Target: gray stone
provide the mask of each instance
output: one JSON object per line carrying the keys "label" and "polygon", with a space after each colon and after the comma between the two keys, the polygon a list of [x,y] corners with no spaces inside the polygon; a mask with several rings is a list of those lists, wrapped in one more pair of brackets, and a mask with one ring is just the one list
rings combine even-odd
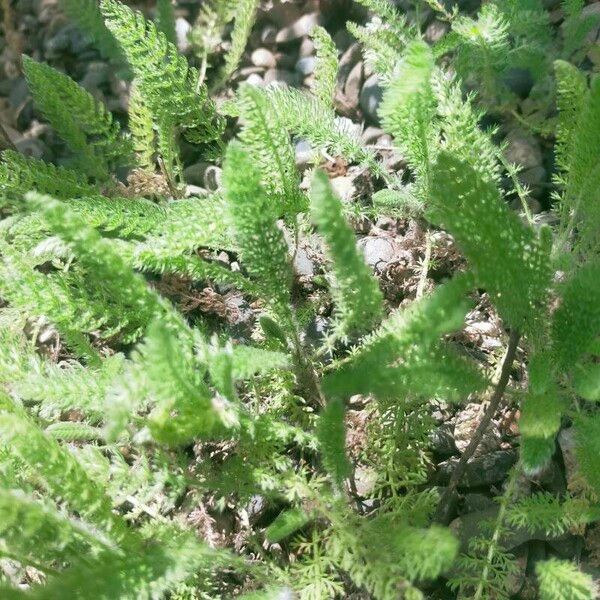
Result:
{"label": "gray stone", "polygon": [[308,56],[299,59],[295,66],[295,70],[301,74],[305,76],[312,74],[314,72],[316,64],[316,57],[312,56]]}
{"label": "gray stone", "polygon": [[368,497],[373,493],[377,479],[377,472],[373,468],[359,464],[355,470],[355,476],[356,492],[359,497],[364,498]]}
{"label": "gray stone", "polygon": [[480,493],[468,493],[464,496],[462,513],[466,514],[497,508],[497,503],[492,498]]}
{"label": "gray stone", "polygon": [[97,89],[109,82],[111,69],[108,63],[96,61],[88,64],[85,75],[84,76],[80,83],[82,86],[89,90]]}
{"label": "gray stone", "polygon": [[302,140],[297,141],[295,145],[295,156],[296,164],[298,168],[303,169],[313,162],[316,155],[316,151],[312,146],[309,141],[300,139]]}
{"label": "gray stone", "polygon": [[299,50],[299,57],[305,57],[313,55],[315,52],[315,46],[313,40],[309,37],[307,37],[302,40]]}
{"label": "gray stone", "polygon": [[362,51],[361,47],[358,43],[354,43],[342,54],[339,60],[339,66],[337,76],[337,83],[339,88],[343,89],[351,71],[358,62],[361,62],[362,56]]}
{"label": "gray stone", "polygon": [[239,78],[242,79],[252,74],[257,74],[261,75],[264,71],[263,67],[259,67],[252,65],[243,67],[238,70]]}
{"label": "gray stone", "polygon": [[453,427],[449,424],[445,424],[432,430],[429,436],[429,447],[437,456],[444,457],[448,457],[457,453],[457,449],[453,437]]}
{"label": "gray stone", "polygon": [[295,2],[281,1],[274,2],[270,1],[267,15],[270,22],[275,26],[279,28],[284,27],[298,20],[302,15],[302,11],[299,3]]}
{"label": "gray stone", "polygon": [[[516,451],[510,450],[500,450],[470,460],[467,464],[464,475],[461,480],[460,487],[468,488],[472,488],[500,483],[505,479],[510,469],[515,463],[517,459],[517,455]],[[438,467],[438,471],[436,481],[436,485],[447,485],[453,472],[457,465],[458,459],[451,459],[442,463]]]}
{"label": "gray stone", "polygon": [[355,38],[351,35],[347,28],[341,26],[336,32],[333,36],[333,40],[335,45],[339,50],[343,52],[356,42]]}
{"label": "gray stone", "polygon": [[557,539],[550,539],[546,541],[561,559],[572,559],[572,557],[580,554],[583,546],[583,541],[580,535],[566,534]]}
{"label": "gray stone", "polygon": [[562,454],[564,464],[567,483],[567,489],[572,490],[579,489],[585,480],[580,471],[580,467],[576,452],[575,429],[571,428],[561,430],[557,437],[558,444]]}
{"label": "gray stone", "polygon": [[294,259],[294,267],[297,274],[301,276],[310,277],[314,276],[315,270],[315,266],[313,262],[309,257],[305,248],[301,247],[298,247],[295,254]]}
{"label": "gray stone", "polygon": [[[480,526],[486,521],[492,522],[496,519],[499,508],[495,506],[460,516],[451,522],[449,526],[460,542],[462,552],[467,549],[471,540],[485,532]],[[531,532],[524,528],[517,528],[511,527],[501,539],[500,544],[508,550],[515,548],[520,545],[531,540],[547,541],[552,538],[546,534],[546,532],[541,530]],[[562,536],[554,539],[561,539],[567,536]]]}
{"label": "gray stone", "polygon": [[[594,43],[598,38],[600,34],[600,2],[593,2],[584,7],[581,12],[582,19],[593,19],[593,24],[586,35],[585,42],[589,44]],[[565,32],[564,21],[560,28]]]}
{"label": "gray stone", "polygon": [[509,69],[508,69],[503,78],[504,83],[514,94],[523,99],[528,97],[534,83],[533,77],[531,73],[528,69],[514,67]]}
{"label": "gray stone", "polygon": [[182,17],[178,17],[175,22],[175,26],[177,46],[180,52],[187,53],[191,48],[191,43],[189,37],[190,31],[192,30],[192,26],[186,19]]}
{"label": "gray stone", "polygon": [[336,117],[335,122],[336,129],[352,137],[359,138],[362,130],[361,125],[357,123],[355,123],[350,119],[346,117]]}
{"label": "gray stone", "polygon": [[346,176],[339,176],[331,179],[331,184],[334,190],[343,202],[350,202],[356,193],[356,189],[353,182],[353,178]]}
{"label": "gray stone", "polygon": [[15,145],[18,151],[24,155],[32,158],[41,159],[48,159],[49,153],[47,146],[39,139],[23,138],[16,141]]}
{"label": "gray stone", "polygon": [[373,75],[368,78],[364,84],[360,94],[359,104],[364,113],[366,118],[373,122],[378,122],[378,110],[382,99],[383,91],[379,83],[377,75]]}
{"label": "gray stone", "polygon": [[277,63],[274,54],[270,50],[263,48],[258,48],[254,50],[251,56],[251,60],[252,64],[258,67],[262,67],[267,69],[275,67]]}
{"label": "gray stone", "polygon": [[268,504],[264,496],[258,495],[253,495],[248,502],[245,508],[248,518],[251,523],[255,522],[261,518],[266,512],[268,508]]}
{"label": "gray stone", "polygon": [[277,29],[271,25],[266,25],[263,29],[260,36],[261,42],[267,44],[271,44],[275,43],[277,34]]}
{"label": "gray stone", "polygon": [[[462,453],[466,449],[482,419],[484,411],[484,406],[476,403],[469,403],[465,408],[460,411],[456,417],[453,434],[457,449]],[[500,438],[497,427],[492,422],[484,434],[483,438],[476,451],[475,456],[479,456],[486,453],[499,448]]]}
{"label": "gray stone", "polygon": [[524,184],[528,186],[534,191],[534,188],[540,188],[541,184],[545,183],[547,175],[546,169],[542,165],[536,166],[526,170],[521,171],[519,174],[519,180]]}
{"label": "gray stone", "polygon": [[46,56],[51,56],[65,52],[70,48],[70,37],[73,26],[65,26],[60,29],[51,37],[46,40],[44,44]]}
{"label": "gray stone", "polygon": [[367,236],[359,241],[359,246],[363,248],[365,260],[370,266],[378,266],[383,263],[386,264],[391,261],[395,254],[395,246],[393,241],[387,238]]}
{"label": "gray stone", "polygon": [[231,264],[231,259],[229,258],[229,254],[223,250],[223,251],[219,253],[215,259],[215,263],[216,261],[224,267],[229,267],[230,262]]}
{"label": "gray stone", "polygon": [[24,77],[19,78],[11,81],[8,98],[10,104],[12,108],[17,109],[21,108],[22,106],[30,97],[29,89],[26,81]]}
{"label": "gray stone", "polygon": [[290,25],[281,29],[277,34],[275,40],[278,43],[287,43],[301,38],[309,34],[314,26],[320,23],[321,17],[318,12],[313,12],[302,16]]}
{"label": "gray stone", "polygon": [[[255,312],[244,297],[239,292],[232,292],[228,294],[226,299],[228,307],[235,312],[235,321],[231,327],[231,333],[233,338],[240,341],[247,342],[250,338],[255,325],[256,317]],[[232,271],[237,271],[234,267],[236,263],[231,264]]]}
{"label": "gray stone", "polygon": [[344,94],[348,107],[354,110],[358,107],[360,95],[362,90],[364,75],[363,63],[359,60],[354,66],[349,73],[344,85]]}
{"label": "gray stone", "polygon": [[450,27],[448,23],[437,19],[435,19],[427,26],[424,37],[425,37],[426,41],[433,44],[436,43],[449,31]]}
{"label": "gray stone", "polygon": [[309,323],[306,329],[306,335],[307,341],[313,346],[319,346],[329,333],[331,323],[330,320],[325,317],[316,315]]}
{"label": "gray stone", "polygon": [[372,126],[368,126],[363,132],[361,137],[363,142],[368,145],[376,144],[381,136],[385,135],[385,131],[380,128]]}
{"label": "gray stone", "polygon": [[259,74],[255,73],[250,73],[246,79],[246,83],[252,86],[257,87],[261,87],[265,84],[264,80]]}
{"label": "gray stone", "polygon": [[544,488],[554,494],[563,495],[566,491],[567,484],[565,474],[563,470],[557,462],[557,461],[553,459],[546,464],[539,473],[536,473],[532,479]]}
{"label": "gray stone", "polygon": [[86,36],[73,24],[68,24],[63,27],[53,36],[45,41],[45,53],[47,58],[52,58],[68,52],[72,52],[78,54],[89,48],[91,44],[90,39]]}
{"label": "gray stone", "polygon": [[294,71],[297,60],[297,55],[293,52],[276,52],[275,56],[277,63],[278,68],[283,70]]}
{"label": "gray stone", "polygon": [[88,60],[88,57],[96,56],[96,50],[92,38],[85,32],[76,27],[71,36],[70,51],[77,56],[80,61]]}
{"label": "gray stone", "polygon": [[184,169],[183,175],[186,182],[192,185],[204,187],[204,179],[207,168],[210,166],[209,163],[204,162],[201,162],[190,165]]}
{"label": "gray stone", "polygon": [[204,176],[204,184],[206,188],[210,191],[217,191],[221,186],[222,173],[222,169],[213,165],[207,166]]}
{"label": "gray stone", "polygon": [[540,166],[542,163],[542,153],[538,140],[531,135],[520,129],[515,129],[508,133],[506,140],[507,145],[504,152],[506,159],[510,162],[520,166],[525,170]]}
{"label": "gray stone", "polygon": [[300,79],[298,74],[288,71],[280,69],[273,68],[266,71],[264,77],[265,84],[270,84],[275,82],[279,82],[284,83],[290,86],[296,86],[300,83]]}

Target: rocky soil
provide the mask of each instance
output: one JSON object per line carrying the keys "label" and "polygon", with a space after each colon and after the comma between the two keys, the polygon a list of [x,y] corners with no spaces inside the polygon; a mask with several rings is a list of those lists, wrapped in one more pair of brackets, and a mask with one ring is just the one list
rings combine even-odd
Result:
{"label": "rocky soil", "polygon": [[[367,13],[348,0],[264,1],[240,68],[220,98],[227,99],[242,80],[259,87],[275,82],[301,87],[311,85],[315,65],[314,46],[308,35],[315,23],[326,25],[342,55],[336,101],[339,113],[361,131],[363,142],[377,150],[386,168],[395,172],[404,169],[403,158],[393,146],[392,139],[380,128],[377,113],[382,93],[376,78],[364,62],[359,46],[344,28],[346,20],[364,21]],[[13,3],[12,27],[0,39],[0,122],[13,143],[24,154],[61,164],[65,153],[60,140],[36,112],[18,62],[21,51],[66,72],[98,98],[122,121],[126,120],[129,87],[100,56],[86,37],[61,15],[54,0],[18,0]],[[378,277],[391,308],[413,300],[462,265],[450,237],[440,231],[427,234],[419,221],[361,216],[355,222],[359,246]],[[522,354],[518,356],[512,375],[511,392],[501,412],[497,414],[475,457],[471,460],[461,484],[452,525],[464,545],[474,535],[481,520],[499,510],[493,499],[501,491],[508,472],[518,457],[518,413],[510,399],[527,384]],[[552,191],[553,139],[526,129],[516,118],[499,122],[507,160],[522,167],[521,180],[530,187],[529,206],[538,221],[551,219],[550,195]],[[464,406],[439,404],[431,408],[437,427],[431,438],[431,485],[443,487],[482,416],[486,398],[474,398]],[[522,564],[522,575],[515,583],[516,597],[526,597],[528,561],[548,555],[571,558],[585,554],[589,570],[600,567],[600,534],[594,528],[585,537],[568,533],[557,539],[519,531],[506,544]],[[228,321],[243,339],[252,329],[256,311],[237,291],[208,287],[194,291],[178,288],[179,282],[172,282],[171,295],[178,297],[184,310],[203,312]],[[493,371],[501,359],[508,339],[484,295],[469,315],[460,339],[466,350]],[[544,490],[562,494],[576,484],[576,469],[568,428],[559,437],[559,447],[549,467],[535,478],[518,481],[523,491]],[[369,204],[371,195],[382,185],[363,170],[336,157],[323,162],[339,195],[348,203]],[[190,187],[213,190],[219,187],[220,167],[203,162],[192,147],[184,147],[185,178]],[[314,290],[314,280],[321,272],[321,257],[309,243],[301,245],[294,262],[307,294]],[[199,2],[182,0],[177,3],[177,32],[180,51],[191,56],[193,50],[188,36],[196,16]],[[348,444],[358,444],[368,416],[368,403],[358,398],[348,414]],[[528,99],[528,78],[516,72],[509,85],[522,98],[519,110],[523,116],[536,109]],[[448,26],[424,9],[425,37],[432,41],[438,40]],[[357,470],[357,495],[368,502],[374,480],[367,467]],[[304,171],[314,152],[305,140],[295,140],[297,164]],[[327,310],[310,327],[306,334],[317,339],[328,331]],[[546,0],[557,28],[562,20],[559,0]],[[592,70],[600,69],[600,54],[590,52],[585,64]],[[154,2],[129,3],[152,15]],[[424,278],[422,266],[427,251],[432,265]],[[459,4],[476,11],[478,1],[462,0]],[[588,5],[587,10],[600,12],[600,1]],[[228,265],[233,258],[224,253],[218,258]],[[249,511],[260,513],[260,497]],[[399,8],[411,9],[408,2],[398,1]],[[189,517],[205,523],[201,513]],[[213,526],[211,535],[219,537]]]}

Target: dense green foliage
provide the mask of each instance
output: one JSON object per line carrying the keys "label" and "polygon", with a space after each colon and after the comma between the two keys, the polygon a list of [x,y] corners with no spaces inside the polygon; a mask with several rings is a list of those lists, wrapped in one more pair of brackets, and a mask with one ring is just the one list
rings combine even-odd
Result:
{"label": "dense green foliage", "polygon": [[[511,528],[542,532],[552,538],[600,520],[600,262],[600,77],[589,78],[576,66],[591,23],[581,15],[583,2],[564,2],[568,44],[555,40],[542,1],[488,1],[476,15],[464,15],[435,0],[425,3],[449,24],[448,33],[433,45],[385,0],[359,0],[377,16],[365,26],[349,24],[384,89],[379,117],[408,164],[404,178],[388,173],[355,132],[339,124],[334,105],[338,53],[330,35],[320,26],[312,31],[317,58],[313,90],[242,86],[222,114],[208,91],[220,89],[238,67],[257,12],[257,0],[205,2],[192,36],[199,56],[208,59],[213,33],[232,21],[231,45],[221,69],[197,70],[176,49],[172,2],[160,0],[156,24],[118,0],[75,2],[58,2],[114,61],[126,61],[132,80],[128,127],[120,127],[105,107],[65,74],[25,57],[24,68],[37,108],[72,152],[67,168],[4,151],[0,164],[0,558],[15,567],[0,576],[1,598],[279,598],[290,589],[306,600],[349,596],[359,591],[378,600],[425,598],[434,581],[462,598],[508,599],[515,558],[502,545]],[[501,495],[494,522],[463,549],[451,528],[433,521],[440,494],[428,483],[432,402],[462,402],[498,386],[492,368],[465,351],[460,342],[467,312],[483,293],[506,329],[518,333],[528,372],[524,385],[509,385],[510,401],[520,408],[520,456]],[[370,169],[380,188],[369,214],[399,214],[450,233],[466,265],[429,293],[420,287],[409,306],[388,308],[378,282],[356,245],[351,208],[337,196],[318,164],[325,152]],[[513,166],[505,163],[494,132],[480,126],[484,112],[515,113],[506,72],[514,66],[531,70],[534,88],[543,109],[556,99],[555,226],[534,223]],[[579,475],[566,498],[547,492],[517,496],[517,477],[540,473],[554,453],[556,435],[568,424]],[[537,592],[542,600],[594,598],[593,580],[574,563],[551,557],[535,564]],[[186,197],[179,147],[182,137],[223,166],[222,184],[216,192]],[[233,290],[250,301],[259,318],[245,337],[232,327],[216,289]],[[307,293],[296,270],[299,237],[310,238],[323,255],[323,278]],[[308,139],[316,151],[307,193],[295,162],[292,138]],[[358,456],[346,437],[352,405],[363,402],[369,420]],[[362,503],[356,491],[359,468],[374,472],[373,504]],[[307,325],[323,313],[328,306],[333,325],[322,339],[310,339]],[[215,523],[242,514],[239,538],[228,539]],[[249,516],[256,499],[267,503],[266,517]],[[512,191],[523,201],[523,215],[508,207]],[[23,589],[13,573],[37,573]],[[235,257],[235,268],[216,259],[222,250]],[[129,169],[128,185],[117,180],[116,167]],[[228,119],[240,118],[235,139],[227,130]],[[501,185],[504,174],[518,188],[509,192]]]}

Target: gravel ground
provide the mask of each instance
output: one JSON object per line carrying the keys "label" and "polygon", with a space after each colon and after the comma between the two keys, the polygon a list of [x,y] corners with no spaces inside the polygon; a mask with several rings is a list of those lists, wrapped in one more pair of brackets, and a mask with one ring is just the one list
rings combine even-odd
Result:
{"label": "gravel ground", "polygon": [[[327,27],[340,51],[341,64],[336,101],[340,115],[361,130],[364,143],[376,148],[384,165],[391,171],[400,172],[405,166],[402,156],[393,148],[392,139],[381,129],[376,115],[382,92],[373,73],[364,62],[358,45],[345,29],[346,20],[365,21],[367,14],[349,0],[268,1],[264,1],[240,67],[218,100],[230,98],[241,81],[260,87],[276,82],[299,87],[311,86],[315,63],[314,46],[308,34],[317,22]],[[36,111],[18,62],[22,52],[64,71],[106,104],[119,120],[126,121],[128,86],[100,56],[88,39],[60,13],[54,0],[18,0],[12,3],[14,29],[0,38],[0,121],[14,146],[24,154],[60,164],[65,160],[64,146]],[[442,232],[433,232],[428,243],[425,228],[418,221],[383,217],[373,220],[362,216],[354,223],[366,260],[379,278],[390,308],[413,301],[419,286],[424,256],[430,243],[434,267],[423,282],[425,292],[463,264],[449,237]],[[493,502],[517,457],[518,413],[509,403],[497,415],[476,456],[472,459],[461,486],[453,527],[465,545],[482,517],[493,515],[498,506]],[[528,131],[515,119],[499,121],[500,138],[506,143],[505,158],[522,167],[521,180],[531,188],[530,209],[539,221],[549,217],[554,140]],[[432,415],[438,426],[431,438],[433,463],[430,484],[443,487],[483,414],[482,398],[474,398],[466,406],[432,405]],[[459,339],[466,351],[492,370],[501,359],[507,340],[498,318],[484,294],[467,318],[467,325]],[[555,539],[520,531],[507,544],[523,566],[522,579],[514,583],[516,592],[525,584],[527,556],[551,553],[570,559],[586,547],[600,556],[599,536],[593,528],[585,538],[571,533]],[[243,338],[252,328],[255,310],[238,292],[209,286],[197,291],[186,310],[197,310],[228,321]],[[339,159],[322,161],[337,191],[347,203],[367,203],[382,184],[358,167]],[[559,438],[560,448],[547,470],[534,479],[520,480],[523,491],[546,490],[561,494],[567,491],[575,468],[569,449],[568,429]],[[190,186],[214,189],[218,186],[220,167],[202,161],[193,148],[185,146],[183,153],[185,179]],[[313,279],[321,272],[321,255],[310,240],[305,240],[296,256],[296,267],[307,295],[314,291]],[[196,18],[199,2],[177,2],[177,30],[179,50],[190,57],[194,54],[188,35]],[[358,402],[348,413],[348,446],[360,446],[369,404]],[[508,85],[521,97],[519,109],[523,116],[536,108],[528,98],[528,78],[516,71]],[[425,38],[434,42],[444,33],[448,25],[425,12]],[[367,467],[357,470],[357,494],[367,499],[374,481]],[[304,171],[312,157],[312,149],[305,140],[295,140],[299,168]],[[523,356],[517,356],[511,389],[516,390],[527,386]],[[327,313],[310,325],[308,334],[318,340],[328,329]],[[561,27],[560,1],[546,0],[556,27]],[[590,53],[583,65],[598,71],[598,53]],[[153,16],[153,2],[128,3]],[[459,1],[465,10],[477,10],[478,1]],[[172,281],[170,294],[185,296]],[[600,11],[600,2],[590,3],[589,10]],[[222,252],[221,260],[229,264],[233,258]],[[589,558],[589,569],[600,566]],[[189,515],[204,523],[202,514]],[[227,48],[226,35],[220,51]]]}

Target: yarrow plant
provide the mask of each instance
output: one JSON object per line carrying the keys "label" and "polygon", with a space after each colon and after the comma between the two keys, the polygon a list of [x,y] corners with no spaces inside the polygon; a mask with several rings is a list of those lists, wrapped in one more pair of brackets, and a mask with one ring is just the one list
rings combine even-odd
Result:
{"label": "yarrow plant", "polygon": [[[419,24],[404,17],[386,0],[359,0],[374,17],[367,25],[348,24],[384,90],[378,116],[407,163],[404,174],[390,173],[335,112],[338,49],[324,27],[312,30],[316,54],[315,83],[310,90],[242,85],[225,105],[213,98],[238,68],[259,7],[255,0],[205,2],[192,33],[199,69],[177,51],[172,2],[159,1],[156,23],[117,0],[59,1],[61,8],[130,79],[129,123],[120,126],[103,104],[63,73],[25,56],[22,66],[38,111],[64,141],[71,158],[61,167],[5,150],[0,161],[0,568],[0,597],[10,599],[81,598],[304,598],[368,597],[379,600],[433,598],[439,589],[462,598],[510,598],[516,565],[505,541],[515,529],[542,532],[550,538],[584,529],[600,519],[600,261],[600,81],[576,67],[590,24],[581,2],[563,2],[570,36],[562,48],[554,37],[541,0],[491,1],[469,16],[436,0],[418,1],[448,23],[448,33],[433,45],[424,41]],[[378,187],[365,212],[414,219],[425,231],[450,233],[461,267],[432,290],[418,289],[411,303],[392,308],[357,245],[353,210],[333,189],[320,157],[334,155],[369,170]],[[554,225],[542,225],[533,218],[515,166],[506,162],[494,131],[481,126],[486,111],[515,111],[505,74],[513,67],[529,68],[538,91],[551,84],[558,113],[555,123]],[[509,401],[519,407],[520,450],[491,522],[464,545],[448,525],[465,470],[500,405]],[[461,403],[475,395],[488,401],[480,423],[441,493],[430,484],[431,403]],[[506,332],[505,354],[498,365],[483,364],[463,349],[459,337],[474,299],[485,293]],[[591,599],[597,594],[591,576],[568,559],[551,557],[534,564],[536,593],[544,600]],[[519,480],[542,473],[556,451],[556,436],[567,427],[578,474],[567,496],[519,491]],[[182,141],[223,168],[217,191],[187,189],[181,152]],[[241,335],[228,317],[230,309],[216,290],[230,290],[251,302],[257,315],[249,335]],[[323,254],[323,272],[309,289],[296,269],[300,238]],[[315,151],[306,186],[296,164],[293,139],[308,139]],[[230,48],[219,68],[213,41],[232,22]],[[358,452],[351,443],[357,404],[366,416]],[[316,340],[307,333],[316,317],[332,315],[327,332]],[[527,378],[519,386],[510,375],[517,359],[527,365]],[[356,487],[367,471],[376,481],[369,499]],[[508,207],[511,193],[522,201],[521,212]],[[218,259],[222,251],[235,258],[235,267]]]}

